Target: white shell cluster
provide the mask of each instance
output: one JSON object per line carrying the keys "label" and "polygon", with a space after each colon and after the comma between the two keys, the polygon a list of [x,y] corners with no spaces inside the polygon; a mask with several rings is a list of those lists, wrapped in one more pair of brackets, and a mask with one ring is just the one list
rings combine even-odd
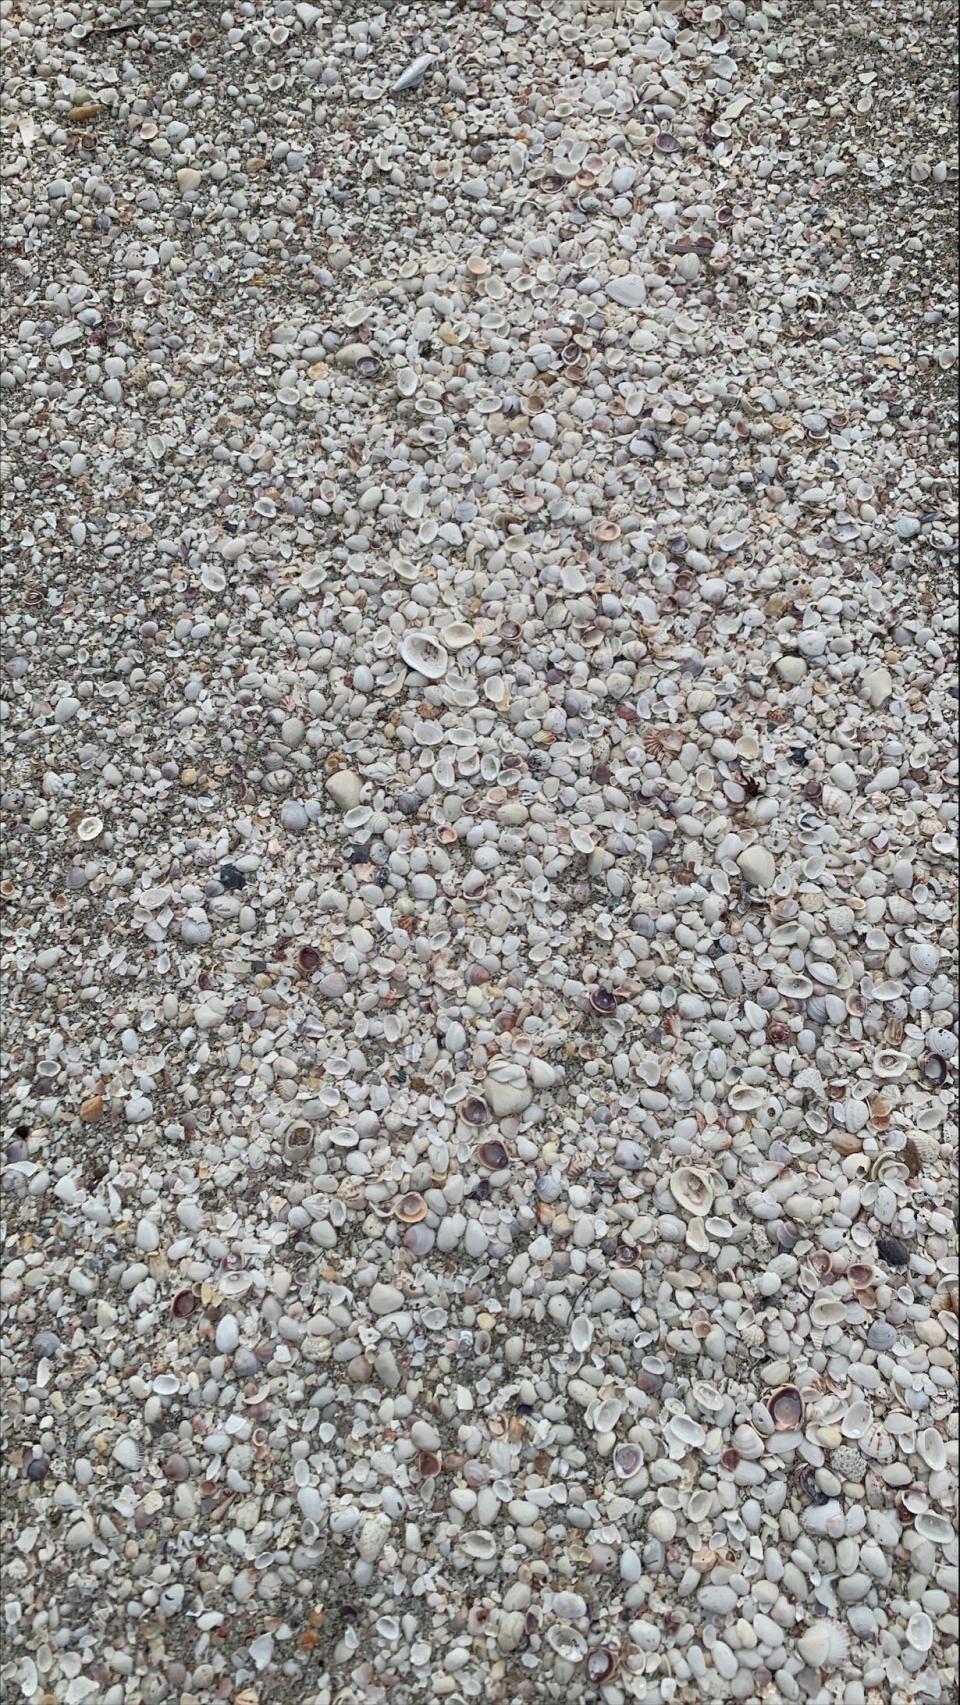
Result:
{"label": "white shell cluster", "polygon": [[957,1671],[957,1017],[955,125],[945,7],[784,6],[779,0],[406,0],[394,6],[259,0],[209,8],[112,0],[10,0],[1,8],[3,304],[3,1089],[3,1697],[43,1705],[462,1705],[485,1698],[515,1705],[946,1705]]}

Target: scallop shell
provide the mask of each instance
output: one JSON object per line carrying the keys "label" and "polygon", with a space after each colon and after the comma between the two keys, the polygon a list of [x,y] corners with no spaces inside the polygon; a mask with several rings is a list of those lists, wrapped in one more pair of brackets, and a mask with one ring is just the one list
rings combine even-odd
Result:
{"label": "scallop shell", "polygon": [[712,1176],[706,1169],[691,1167],[680,1167],[669,1178],[670,1191],[676,1201],[686,1212],[696,1216],[704,1216],[710,1213],[715,1198],[715,1184]]}
{"label": "scallop shell", "polygon": [[448,653],[437,638],[425,630],[410,630],[404,636],[399,648],[400,658],[408,667],[429,680],[438,680],[445,674],[449,663]]}
{"label": "scallop shell", "polygon": [[873,1064],[877,1077],[884,1081],[898,1080],[903,1077],[911,1064],[908,1056],[894,1049],[884,1048],[877,1051]]}
{"label": "scallop shell", "polygon": [[832,1668],[842,1663],[849,1651],[849,1639],[842,1625],[825,1619],[812,1622],[799,1639],[796,1646],[805,1663],[814,1669]]}

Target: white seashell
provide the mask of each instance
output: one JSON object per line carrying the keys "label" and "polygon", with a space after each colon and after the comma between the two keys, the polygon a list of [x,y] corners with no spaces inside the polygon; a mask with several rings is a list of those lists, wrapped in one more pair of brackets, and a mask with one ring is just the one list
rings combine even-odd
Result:
{"label": "white seashell", "polygon": [[849,1649],[848,1635],[840,1624],[823,1619],[810,1624],[797,1642],[797,1648],[805,1663],[814,1669],[832,1668],[842,1663]]}
{"label": "white seashell", "polygon": [[410,668],[430,680],[440,679],[446,672],[449,661],[448,654],[437,638],[425,630],[410,630],[404,637],[399,648],[399,654],[403,662]]}
{"label": "white seashell", "polygon": [[222,592],[226,586],[226,576],[224,570],[214,563],[210,562],[205,562],[201,570],[200,580],[205,589],[212,592]]}
{"label": "white seashell", "polygon": [[664,1429],[664,1433],[673,1441],[687,1448],[701,1449],[706,1441],[705,1429],[691,1417],[685,1414],[676,1414],[671,1417]]}
{"label": "white seashell", "polygon": [[593,1326],[588,1317],[581,1315],[575,1317],[571,1323],[570,1336],[572,1346],[579,1353],[585,1353],[590,1347],[593,1337]]}
{"label": "white seashell", "polygon": [[718,1413],[726,1407],[725,1399],[717,1387],[711,1381],[698,1380],[691,1384],[691,1394],[700,1408],[708,1414]]}
{"label": "white seashell", "polygon": [[445,646],[450,651],[456,652],[476,642],[476,636],[473,628],[465,622],[453,622],[446,625],[441,631],[441,637]]}
{"label": "white seashell", "polygon": [[85,842],[91,842],[97,839],[103,830],[104,824],[100,817],[90,815],[81,819],[76,831],[78,840]]}
{"label": "white seashell", "polygon": [[909,1056],[892,1049],[884,1048],[878,1050],[873,1060],[874,1070],[877,1077],[885,1081],[899,1079],[904,1075],[910,1064]]}
{"label": "white seashell", "polygon": [[390,88],[390,94],[397,94],[419,86],[434,60],[434,55],[430,53],[424,53],[419,56],[406,67]]}
{"label": "white seashell", "polygon": [[681,1167],[672,1173],[669,1182],[670,1192],[679,1205],[692,1215],[701,1216],[708,1214],[712,1208],[715,1194],[715,1184],[713,1176],[705,1168]]}
{"label": "white seashell", "polygon": [[940,951],[935,944],[928,942],[913,942],[909,949],[909,956],[912,967],[920,974],[927,976],[933,975],[937,969],[940,961]]}
{"label": "white seashell", "polygon": [[750,1084],[741,1083],[732,1087],[728,1095],[729,1105],[737,1112],[753,1111],[763,1105],[766,1098],[764,1091],[758,1086]]}
{"label": "white seashell", "polygon": [[763,1439],[755,1429],[747,1423],[742,1423],[734,1430],[731,1440],[732,1448],[745,1460],[756,1460],[764,1454],[766,1446]]}
{"label": "white seashell", "polygon": [[916,1443],[916,1450],[927,1467],[933,1472],[940,1472],[946,1466],[946,1450],[944,1440],[934,1427],[928,1427],[919,1434]]}
{"label": "white seashell", "polygon": [[613,1431],[621,1419],[623,1412],[623,1403],[617,1398],[607,1398],[592,1406],[588,1411],[586,1417],[589,1425],[598,1433],[608,1433]]}
{"label": "white seashell", "polygon": [[846,1318],[846,1305],[840,1297],[830,1293],[826,1293],[817,1297],[811,1304],[809,1312],[812,1324],[817,1328],[825,1329],[840,1322]]}
{"label": "white seashell", "polygon": [[472,1530],[461,1534],[459,1541],[459,1549],[468,1556],[481,1561],[491,1560],[496,1554],[496,1543],[492,1534],[483,1530]]}
{"label": "white seashell", "polygon": [[871,1426],[872,1420],[872,1413],[868,1404],[864,1401],[858,1399],[851,1404],[841,1422],[840,1429],[843,1436],[849,1439],[861,1439],[865,1438]]}
{"label": "white seashell", "polygon": [[934,1543],[946,1546],[952,1543],[956,1537],[953,1523],[946,1518],[931,1511],[923,1511],[915,1517],[914,1529],[924,1538]]}
{"label": "white seashell", "polygon": [[887,1428],[880,1423],[874,1423],[860,1439],[860,1449],[863,1455],[873,1461],[884,1464],[892,1460],[895,1454],[894,1443]]}
{"label": "white seashell", "polygon": [[549,1645],[556,1654],[570,1663],[577,1663],[582,1661],[587,1651],[587,1643],[583,1636],[574,1628],[567,1624],[556,1624],[549,1629],[546,1638]]}
{"label": "white seashell", "polygon": [[906,1629],[906,1636],[908,1644],[915,1650],[922,1653],[929,1651],[933,1643],[934,1633],[934,1627],[931,1618],[923,1611],[916,1612],[909,1618]]}

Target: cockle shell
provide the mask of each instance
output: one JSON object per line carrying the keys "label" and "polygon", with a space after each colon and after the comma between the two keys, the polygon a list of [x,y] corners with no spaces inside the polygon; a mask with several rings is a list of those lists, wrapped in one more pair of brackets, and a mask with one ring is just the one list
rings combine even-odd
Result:
{"label": "cockle shell", "polygon": [[800,1637],[797,1643],[798,1650],[805,1663],[816,1669],[833,1668],[842,1663],[849,1650],[849,1638],[841,1624],[824,1619],[812,1623]]}

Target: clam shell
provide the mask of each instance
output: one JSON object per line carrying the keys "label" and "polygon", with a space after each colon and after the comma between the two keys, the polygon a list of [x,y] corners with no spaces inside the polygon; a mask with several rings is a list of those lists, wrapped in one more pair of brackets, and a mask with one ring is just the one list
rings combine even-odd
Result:
{"label": "clam shell", "polygon": [[777,1432],[794,1432],[802,1425],[804,1416],[804,1404],[799,1390],[793,1386],[784,1386],[775,1391],[767,1401],[767,1408]]}
{"label": "clam shell", "polygon": [[929,1615],[922,1611],[917,1611],[908,1619],[906,1630],[906,1638],[909,1645],[916,1651],[922,1653],[929,1651],[933,1643],[934,1635],[934,1625]]}
{"label": "clam shell", "polygon": [[840,1429],[844,1438],[861,1440],[865,1438],[872,1424],[872,1413],[870,1407],[864,1400],[858,1399],[853,1402],[847,1410],[840,1424]]}
{"label": "clam shell", "polygon": [[929,1510],[917,1515],[914,1524],[915,1530],[924,1538],[936,1544],[947,1546],[956,1539],[953,1523],[947,1518]]}
{"label": "clam shell", "polygon": [[582,1663],[587,1651],[586,1640],[576,1629],[567,1624],[558,1623],[549,1629],[546,1636],[547,1642],[556,1654],[570,1663]]}
{"label": "clam shell", "polygon": [[445,674],[449,663],[449,657],[445,648],[434,635],[425,630],[410,630],[404,635],[399,648],[400,658],[408,667],[429,680],[438,680]]}
{"label": "clam shell", "polygon": [[710,1213],[715,1195],[715,1184],[712,1176],[706,1169],[691,1167],[680,1167],[673,1172],[669,1181],[670,1191],[675,1200],[687,1213],[697,1216],[704,1216]]}
{"label": "clam shell", "polygon": [[461,1535],[458,1542],[459,1548],[465,1555],[480,1561],[489,1561],[495,1557],[497,1548],[494,1536],[486,1530],[469,1530]]}
{"label": "clam shell", "polygon": [[932,1472],[940,1472],[946,1465],[946,1447],[943,1439],[934,1427],[927,1427],[919,1435],[916,1442],[917,1453]]}
{"label": "clam shell", "polygon": [[104,826],[102,818],[91,815],[83,817],[77,826],[76,835],[81,842],[91,842],[97,839],[103,831]]}
{"label": "clam shell", "polygon": [[764,1091],[759,1086],[742,1083],[732,1087],[728,1095],[729,1105],[737,1112],[753,1111],[762,1106],[766,1098]]}

